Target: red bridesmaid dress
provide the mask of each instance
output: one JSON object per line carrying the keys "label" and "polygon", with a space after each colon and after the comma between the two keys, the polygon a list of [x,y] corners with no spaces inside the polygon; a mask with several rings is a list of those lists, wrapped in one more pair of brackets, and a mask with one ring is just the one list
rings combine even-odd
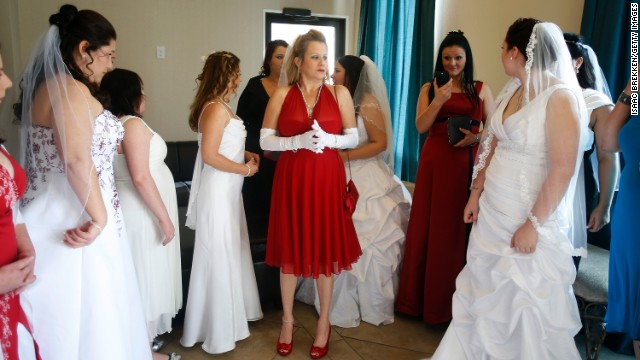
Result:
{"label": "red bridesmaid dress", "polygon": [[[349,270],[362,254],[350,213],[343,204],[346,193],[346,178],[344,164],[336,149],[325,148],[320,155],[308,150],[286,151],[281,154],[276,167],[272,192],[266,259],[266,264],[280,267],[283,273],[316,278],[320,275],[338,274],[343,270]],[[310,131],[314,118],[327,133],[342,134],[342,122],[338,105],[332,93],[324,84],[310,119],[300,89],[296,86],[292,86],[284,100],[278,120],[278,130],[281,137],[288,137]]]}
{"label": "red bridesmaid dress", "polygon": [[[468,199],[472,167],[477,150],[477,143],[470,147],[454,147],[448,142],[447,122],[437,120],[464,114],[479,123],[483,117],[483,104],[481,98],[477,107],[465,93],[453,93],[451,97],[442,107],[434,124],[430,129],[421,153],[407,232],[398,293],[396,300],[396,311],[414,316],[421,316],[426,323],[441,323],[451,320],[452,296],[455,291],[455,279],[464,266],[468,236],[467,226],[463,221],[463,213]],[[476,82],[476,92],[480,93],[483,82]],[[472,127],[472,133],[478,133],[478,125]]]}

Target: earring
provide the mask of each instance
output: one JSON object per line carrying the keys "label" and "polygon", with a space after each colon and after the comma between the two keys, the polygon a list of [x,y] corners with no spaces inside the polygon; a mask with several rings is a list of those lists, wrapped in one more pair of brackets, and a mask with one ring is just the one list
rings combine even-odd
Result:
{"label": "earring", "polygon": [[579,67],[577,67],[575,68],[576,74],[579,74]]}
{"label": "earring", "polygon": [[82,60],[85,62],[87,62],[87,56],[85,53],[82,57]]}
{"label": "earring", "polygon": [[513,60],[513,57],[511,55],[510,60]]}

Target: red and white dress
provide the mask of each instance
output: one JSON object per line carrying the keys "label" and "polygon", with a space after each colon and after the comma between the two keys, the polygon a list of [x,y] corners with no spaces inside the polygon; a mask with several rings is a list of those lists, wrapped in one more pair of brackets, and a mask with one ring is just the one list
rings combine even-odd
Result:
{"label": "red and white dress", "polygon": [[[25,191],[26,185],[26,176],[24,171],[12,157],[0,145],[0,150],[11,162],[14,174],[13,179],[7,169],[0,165],[0,267],[9,264],[17,260],[18,252],[16,234],[12,208]],[[5,294],[0,294],[0,358],[7,360],[19,359],[18,330],[18,323],[30,332],[29,325],[20,303],[20,296],[11,291]]]}

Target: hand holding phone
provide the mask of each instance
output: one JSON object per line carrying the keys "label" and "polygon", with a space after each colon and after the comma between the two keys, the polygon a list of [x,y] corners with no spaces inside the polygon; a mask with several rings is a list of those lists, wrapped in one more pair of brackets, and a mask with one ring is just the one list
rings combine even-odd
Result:
{"label": "hand holding phone", "polygon": [[434,74],[434,78],[438,87],[442,87],[444,85],[449,81],[450,77],[449,73],[446,71],[435,71]]}

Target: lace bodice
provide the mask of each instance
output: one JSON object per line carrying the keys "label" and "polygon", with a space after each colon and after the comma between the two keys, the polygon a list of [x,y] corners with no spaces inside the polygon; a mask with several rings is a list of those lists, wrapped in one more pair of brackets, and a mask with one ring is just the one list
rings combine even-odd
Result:
{"label": "lace bodice", "polygon": [[[23,199],[23,206],[31,201],[45,188],[51,176],[65,173],[64,164],[58,153],[52,127],[33,126],[29,129],[30,133],[27,137],[27,149],[25,169],[27,173],[28,181],[27,190]],[[116,210],[119,206],[113,173],[113,160],[116,150],[124,135],[124,129],[116,117],[108,111],[106,109],[96,117],[92,142],[91,154],[96,170],[100,188],[114,195],[109,200]]]}

